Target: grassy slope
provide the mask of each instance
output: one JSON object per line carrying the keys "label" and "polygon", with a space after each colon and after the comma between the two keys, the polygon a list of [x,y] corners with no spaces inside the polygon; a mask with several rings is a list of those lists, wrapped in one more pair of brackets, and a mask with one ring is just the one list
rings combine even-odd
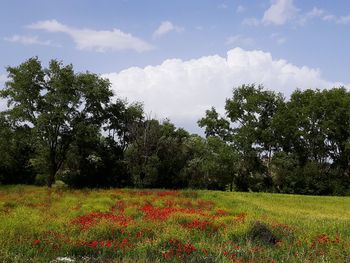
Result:
{"label": "grassy slope", "polygon": [[[60,256],[74,256],[81,261],[111,261],[119,259],[130,262],[139,261],[168,261],[213,262],[223,261],[244,262],[350,262],[350,197],[324,197],[255,193],[234,193],[211,191],[183,191],[177,192],[141,191],[124,189],[75,191],[24,186],[2,187],[0,189],[0,261],[26,262],[30,259],[34,262],[47,262]],[[253,234],[252,225],[258,220],[265,223],[279,242],[266,242],[266,230],[257,229],[258,234]]]}

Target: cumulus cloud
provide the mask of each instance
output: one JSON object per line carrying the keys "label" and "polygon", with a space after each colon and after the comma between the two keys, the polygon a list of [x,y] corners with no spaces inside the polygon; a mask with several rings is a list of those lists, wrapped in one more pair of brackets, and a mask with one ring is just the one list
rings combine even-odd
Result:
{"label": "cumulus cloud", "polygon": [[72,38],[75,43],[77,48],[81,50],[90,50],[100,52],[112,51],[133,50],[139,52],[143,52],[148,51],[153,49],[153,46],[142,40],[128,33],[124,33],[124,32],[118,29],[108,30],[95,30],[86,28],[82,29],[75,28],[61,23],[55,20],[48,20],[44,21],[40,21],[32,24],[28,26],[28,28],[47,31],[53,33],[64,33],[68,35]]}
{"label": "cumulus cloud", "polygon": [[14,43],[19,43],[25,45],[38,45],[47,46],[60,47],[60,45],[52,42],[51,40],[40,40],[38,36],[30,36],[18,35],[14,35],[10,37],[5,37],[4,40]]}
{"label": "cumulus cloud", "polygon": [[271,5],[265,12],[262,21],[265,24],[283,25],[284,24],[289,20],[294,18],[299,10],[294,6],[293,1],[294,0],[273,0]]}
{"label": "cumulus cloud", "polygon": [[146,112],[153,112],[160,118],[168,117],[178,125],[195,132],[199,130],[196,124],[197,120],[203,116],[206,110],[213,106],[223,113],[225,98],[230,97],[232,92],[232,88],[244,84],[254,83],[263,85],[267,88],[283,93],[287,96],[297,88],[303,89],[308,88],[330,88],[337,84],[323,79],[319,70],[304,66],[299,67],[280,59],[273,59],[270,53],[257,50],[251,51],[246,51],[240,48],[236,48],[228,51],[226,58],[218,55],[208,56],[185,61],[178,59],[166,59],[162,64],[154,66],[148,66],[144,68],[132,67],[117,73],[104,74],[103,76],[110,79],[113,89],[118,97],[126,98],[130,101],[140,101],[144,102]]}
{"label": "cumulus cloud", "polygon": [[154,37],[160,37],[164,35],[173,31],[180,33],[181,32],[185,29],[184,28],[174,25],[172,22],[168,21],[163,21],[160,25],[155,31],[153,34]]}

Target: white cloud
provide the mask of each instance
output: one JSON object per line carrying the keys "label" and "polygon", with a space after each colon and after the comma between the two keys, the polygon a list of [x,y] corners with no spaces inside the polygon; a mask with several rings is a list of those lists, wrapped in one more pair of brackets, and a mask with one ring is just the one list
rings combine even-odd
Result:
{"label": "white cloud", "polygon": [[253,17],[246,18],[242,21],[242,25],[252,26],[267,25],[283,25],[290,21],[297,25],[301,26],[305,25],[308,21],[314,19],[318,19],[329,22],[333,22],[337,24],[341,24],[345,25],[350,24],[350,15],[336,16],[320,8],[316,7],[307,12],[301,12],[298,8],[294,6],[293,0],[271,0],[271,4],[269,8],[265,11],[263,16],[261,20]]}
{"label": "white cloud", "polygon": [[350,24],[350,15],[342,16],[337,17],[337,16],[330,14],[324,14],[326,15],[322,16],[322,20],[329,22],[333,22],[337,24],[347,25]]}
{"label": "white cloud", "polygon": [[160,25],[155,31],[153,34],[154,37],[160,37],[164,35],[173,31],[180,33],[181,32],[185,29],[184,28],[174,25],[172,22],[168,21],[163,21]]}
{"label": "white cloud", "polygon": [[319,8],[315,7],[312,10],[307,13],[306,14],[307,17],[312,17],[310,18],[316,17],[320,17],[324,15],[325,13],[325,11]]}
{"label": "white cloud", "polygon": [[227,45],[245,46],[252,46],[254,44],[254,40],[252,38],[246,37],[239,35],[234,35],[236,36],[232,36],[228,37],[225,43]]}
{"label": "white cloud", "polygon": [[237,13],[243,13],[246,9],[244,6],[240,5],[239,5],[236,10]]}
{"label": "white cloud", "polygon": [[0,87],[3,86],[7,79],[7,75],[5,74],[0,74]]}
{"label": "white cloud", "polygon": [[326,16],[325,11],[319,8],[315,7],[313,7],[313,9],[305,14],[300,16],[298,23],[299,25],[303,25],[309,20],[316,18],[322,18]]}
{"label": "white cloud", "polygon": [[252,83],[263,84],[268,88],[281,92],[288,96],[295,88],[330,88],[337,84],[323,79],[319,70],[304,66],[299,67],[280,59],[273,59],[270,53],[256,50],[252,51],[246,51],[240,48],[236,48],[228,51],[226,58],[216,55],[203,57],[185,61],[178,59],[169,59],[156,66],[148,66],[144,68],[135,67],[129,68],[118,73],[110,73],[102,76],[109,78],[116,95],[123,98],[127,97],[131,101],[144,101],[146,112],[156,113],[159,118],[169,117],[176,124],[192,131],[199,131],[196,121],[203,116],[206,110],[213,106],[217,107],[222,113],[226,97],[231,96],[232,88],[244,84]]}
{"label": "white cloud", "polygon": [[336,16],[332,14],[331,14],[324,10],[317,7],[314,7],[312,10],[302,15],[300,15],[298,23],[299,25],[303,25],[309,20],[318,18],[324,21],[331,22],[333,22],[337,24],[341,24],[345,25],[350,24],[350,15],[340,16]]}
{"label": "white cloud", "polygon": [[7,104],[6,100],[5,100],[1,98],[0,99],[0,112],[6,110],[7,108]]}
{"label": "white cloud", "polygon": [[25,45],[40,45],[47,46],[60,47],[61,45],[53,43],[51,40],[40,40],[38,36],[28,36],[18,35],[14,35],[10,37],[6,37],[3,39],[9,42],[18,43]]}
{"label": "white cloud", "polygon": [[322,20],[327,21],[335,21],[336,19],[337,18],[333,15],[326,15],[322,17]]}
{"label": "white cloud", "polygon": [[273,0],[271,5],[265,12],[262,21],[265,24],[283,25],[284,24],[289,20],[293,18],[294,18],[298,11],[298,9],[294,6],[293,1],[294,0]]}
{"label": "white cloud", "polygon": [[256,26],[260,25],[260,21],[258,19],[254,18],[245,18],[244,20],[243,18],[242,25],[252,26]]}
{"label": "white cloud", "polygon": [[[5,74],[0,74],[0,90],[4,88],[4,85],[7,80],[7,75]],[[5,100],[1,98],[0,99],[0,111],[5,110],[7,108],[7,104],[6,100]]]}
{"label": "white cloud", "polygon": [[42,30],[53,33],[64,33],[68,35],[72,38],[75,43],[77,48],[81,50],[89,50],[101,52],[111,51],[134,50],[138,52],[142,52],[152,50],[153,46],[142,40],[129,34],[130,33],[125,33],[118,29],[108,30],[96,30],[84,28],[85,29],[80,29],[68,26],[59,22],[55,20],[46,20],[37,22],[28,26],[28,28]]}
{"label": "white cloud", "polygon": [[348,16],[342,16],[340,17],[335,21],[339,24],[350,24],[350,15],[346,15]]}

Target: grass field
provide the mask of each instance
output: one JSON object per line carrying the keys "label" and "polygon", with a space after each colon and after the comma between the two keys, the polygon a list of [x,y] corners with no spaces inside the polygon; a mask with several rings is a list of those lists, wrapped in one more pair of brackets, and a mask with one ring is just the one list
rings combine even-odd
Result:
{"label": "grass field", "polygon": [[255,193],[235,193],[212,191],[177,191],[120,189],[102,190],[71,190],[60,188],[51,189],[27,186],[0,186],[0,262],[139,262],[350,262],[350,197],[324,197]]}

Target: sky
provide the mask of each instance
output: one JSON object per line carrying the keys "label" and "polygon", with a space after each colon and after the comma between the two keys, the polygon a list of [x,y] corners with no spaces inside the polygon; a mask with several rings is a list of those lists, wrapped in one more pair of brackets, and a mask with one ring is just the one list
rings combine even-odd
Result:
{"label": "sky", "polygon": [[[240,0],[178,0],[174,1],[154,0],[28,0],[0,0],[0,88],[4,87],[7,76],[5,67],[18,65],[30,57],[37,56],[45,66],[52,59],[59,59],[65,64],[72,64],[77,72],[91,71],[110,79],[115,97],[126,98],[129,102],[142,101],[147,114],[160,119],[168,118],[178,126],[193,132],[202,133],[196,123],[210,107],[215,106],[223,115],[225,99],[231,96],[233,88],[243,84],[263,84],[265,88],[283,93],[287,97],[296,89],[316,88],[323,89],[343,85],[350,88],[350,51],[350,0],[264,0],[260,1]],[[0,109],[6,109],[5,101],[0,101]]]}

